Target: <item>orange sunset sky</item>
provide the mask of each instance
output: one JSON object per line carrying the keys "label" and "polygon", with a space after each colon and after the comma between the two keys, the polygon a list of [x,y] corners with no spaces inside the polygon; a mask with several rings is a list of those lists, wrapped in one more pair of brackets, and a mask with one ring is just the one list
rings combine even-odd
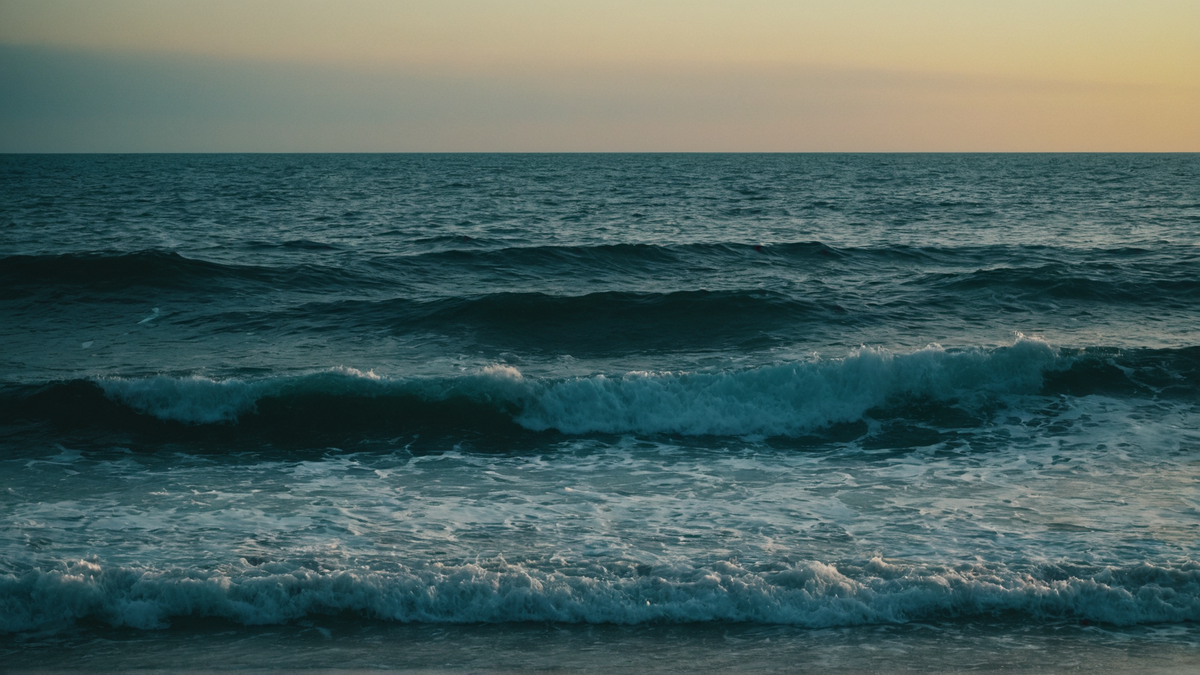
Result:
{"label": "orange sunset sky", "polygon": [[1196,0],[1005,0],[682,1],[452,0],[0,0],[0,151],[1200,151],[1200,3]]}

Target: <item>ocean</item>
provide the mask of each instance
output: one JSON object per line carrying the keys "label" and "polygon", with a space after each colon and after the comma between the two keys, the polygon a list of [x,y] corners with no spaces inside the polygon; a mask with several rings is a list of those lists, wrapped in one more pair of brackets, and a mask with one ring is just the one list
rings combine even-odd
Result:
{"label": "ocean", "polygon": [[1200,155],[620,155],[285,155],[0,155],[0,660],[11,670],[325,669],[442,672],[1063,672],[1193,672],[1200,667]]}

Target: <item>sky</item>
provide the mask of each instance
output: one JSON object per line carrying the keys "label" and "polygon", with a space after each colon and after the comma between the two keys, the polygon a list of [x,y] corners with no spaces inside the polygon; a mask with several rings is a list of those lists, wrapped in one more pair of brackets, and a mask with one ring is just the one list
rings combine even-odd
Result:
{"label": "sky", "polygon": [[1200,0],[739,0],[103,0],[0,0],[0,152],[337,151],[1200,151]]}

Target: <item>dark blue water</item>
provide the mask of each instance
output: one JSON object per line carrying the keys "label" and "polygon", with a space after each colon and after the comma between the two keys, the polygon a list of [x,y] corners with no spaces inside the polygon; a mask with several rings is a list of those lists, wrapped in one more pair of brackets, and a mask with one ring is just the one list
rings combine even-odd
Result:
{"label": "dark blue water", "polygon": [[[1200,582],[1200,157],[1189,155],[184,155],[178,156],[0,156],[0,628],[3,654],[33,666],[53,652],[74,666],[100,644],[233,647],[221,635],[250,636],[240,666],[272,666],[254,655],[312,630],[361,655],[351,666],[477,666],[486,661],[442,658],[464,643],[484,655],[500,626],[514,655],[537,643],[547,665],[566,663],[593,634],[638,653],[690,643],[672,664],[702,653],[718,630],[727,642],[711,654],[756,653],[760,669],[808,649],[850,669],[875,667],[845,651],[875,641],[940,655],[957,639],[997,655],[1009,639],[1053,653],[1094,654],[1167,654],[1164,668],[1197,662]],[[383,634],[424,648],[424,661],[369,651]],[[917,660],[927,667],[968,668],[968,661]]]}

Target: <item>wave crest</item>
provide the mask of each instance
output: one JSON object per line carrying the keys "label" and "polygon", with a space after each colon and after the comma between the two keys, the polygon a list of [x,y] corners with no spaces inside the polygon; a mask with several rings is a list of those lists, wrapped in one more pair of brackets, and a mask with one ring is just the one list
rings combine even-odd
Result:
{"label": "wave crest", "polygon": [[901,356],[881,349],[864,349],[843,359],[805,361],[737,371],[706,373],[631,373],[614,377],[602,375],[564,379],[530,379],[511,366],[495,365],[469,376],[450,379],[388,379],[346,368],[305,376],[248,381],[190,378],[104,379],[98,383],[110,399],[157,419],[192,424],[228,423],[259,411],[260,401],[318,395],[375,399],[417,399],[435,402],[458,398],[490,405],[511,413],[516,424],[533,431],[555,430],[565,433],[676,433],[688,435],[793,435],[861,418],[867,411],[901,395],[943,398],[1038,391],[1044,370],[1057,360],[1057,352],[1044,342],[1023,338],[1012,346],[993,350],[948,351],[936,346]]}
{"label": "wave crest", "polygon": [[903,356],[879,349],[863,349],[844,359],[792,363],[735,372],[709,373],[634,373],[613,379],[603,375],[552,382],[527,402],[517,421],[531,430],[554,429],[568,433],[677,433],[693,435],[796,435],[838,423],[857,421],[868,411],[901,394],[941,399],[1004,393],[1034,393],[1041,387],[1043,371],[1057,360],[1057,352],[1043,341],[1022,338],[1012,346],[990,351],[949,352],[935,345]]}
{"label": "wave crest", "polygon": [[763,570],[726,561],[703,567],[684,564],[650,567],[617,561],[571,573],[497,561],[458,565],[432,564],[381,571],[364,569],[321,571],[280,563],[244,564],[216,571],[109,566],[85,559],[50,569],[0,575],[0,633],[55,628],[86,619],[143,629],[160,628],[181,617],[215,617],[247,625],[284,623],[312,615],[352,612],[374,619],[424,623],[537,622],[639,624],[654,622],[692,623],[720,621],[822,627],[970,618],[1015,614],[1037,621],[1080,619],[1119,625],[1200,620],[1200,564],[1190,561],[1177,566],[1063,568],[1053,565],[1021,572],[998,566],[927,567],[891,564],[877,558],[861,564],[832,565],[813,561]]}
{"label": "wave crest", "polygon": [[502,436],[553,431],[566,434],[607,433],[801,437],[846,424],[901,418],[916,422],[951,405],[975,419],[1002,404],[1023,405],[1012,397],[1105,395],[1123,397],[1193,400],[1200,392],[1200,348],[1122,353],[1112,350],[1060,351],[1038,339],[1022,338],[1009,346],[993,349],[948,350],[934,345],[908,354],[865,348],[844,358],[807,360],[744,369],[706,372],[644,372],[564,378],[526,376],[510,365],[499,364],[453,377],[390,377],[346,367],[304,375],[222,380],[200,377],[106,378],[0,390],[0,423],[47,419],[69,426],[87,425],[194,435],[198,432],[239,435],[259,433],[271,438],[321,437],[333,442],[339,434],[362,437],[410,434]]}

